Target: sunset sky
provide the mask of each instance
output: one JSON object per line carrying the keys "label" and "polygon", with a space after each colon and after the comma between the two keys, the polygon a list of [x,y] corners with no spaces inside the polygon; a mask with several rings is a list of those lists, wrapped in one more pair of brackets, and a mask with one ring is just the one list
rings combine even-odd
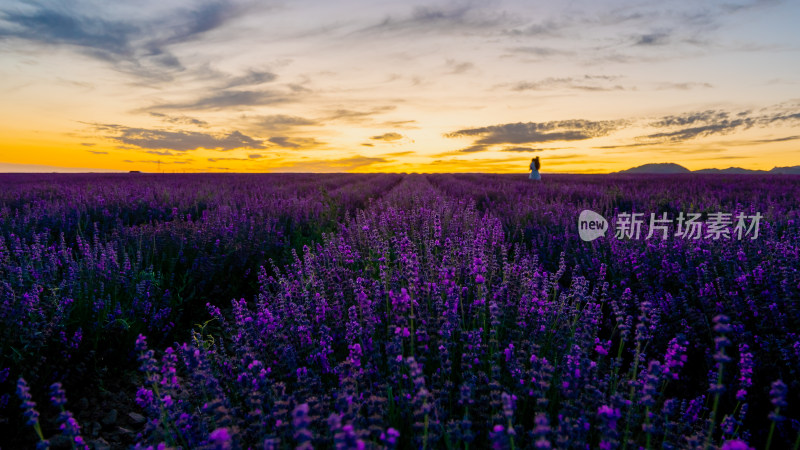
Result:
{"label": "sunset sky", "polygon": [[653,162],[676,162],[690,169],[740,167],[759,169],[800,164],[800,1],[739,0],[677,1],[310,1],[152,1],[122,2],[70,0],[28,1],[3,0],[0,9],[0,171],[132,170],[174,172],[525,172],[531,157],[541,156],[542,172],[605,173]]}

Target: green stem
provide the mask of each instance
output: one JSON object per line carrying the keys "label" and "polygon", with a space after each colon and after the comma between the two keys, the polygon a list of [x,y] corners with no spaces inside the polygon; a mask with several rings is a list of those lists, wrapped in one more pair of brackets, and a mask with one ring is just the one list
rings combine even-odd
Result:
{"label": "green stem", "polygon": [[424,427],[423,446],[423,450],[426,450],[427,446],[428,436],[429,420],[429,416],[427,413],[425,416],[424,423]]}
{"label": "green stem", "polygon": [[[776,420],[773,420],[770,428],[767,440],[765,447],[765,450],[769,450],[770,449],[776,425]],[[776,419],[780,413],[780,406],[775,409],[774,415]],[[800,441],[800,434],[798,437],[798,441]],[[797,441],[795,444],[795,449],[797,446]]]}
{"label": "green stem", "polygon": [[[465,416],[464,414],[465,419],[468,419],[469,415],[469,410],[468,406],[465,406]],[[465,450],[469,450],[469,442],[466,442],[465,440]]]}
{"label": "green stem", "polygon": [[612,378],[612,388],[611,392],[616,392],[618,385],[618,374],[620,366],[620,360],[623,352],[625,340],[620,335],[620,341],[615,361],[616,361]]}
{"label": "green stem", "polygon": [[[710,419],[709,427],[707,433],[706,440],[704,448],[706,449],[710,448],[713,439],[713,435],[714,429],[716,425],[716,417],[720,398],[720,394],[719,389],[715,395],[712,409]],[[718,366],[720,366],[718,374],[717,383],[717,388],[721,386],[723,377],[724,365],[721,361]]]}
{"label": "green stem", "polygon": [[627,448],[630,434],[630,424],[634,401],[636,381],[638,370],[639,359],[641,348],[641,342],[637,340],[635,355],[633,370],[633,375],[631,379],[631,386],[629,392],[629,398],[630,405],[626,415],[626,425],[624,435],[623,450]]}
{"label": "green stem", "polygon": [[[740,417],[738,421],[739,423],[734,430],[732,437],[734,437],[738,436],[738,433],[742,422],[744,418]],[[743,402],[739,401],[738,400],[736,407],[735,407],[733,412],[730,417],[735,417],[739,410]]]}
{"label": "green stem", "polygon": [[[515,444],[514,440],[513,435],[511,435],[509,436],[510,442],[510,448],[511,450],[515,450]],[[508,428],[512,430],[513,430],[513,427],[511,419],[509,417],[508,422]]]}
{"label": "green stem", "polygon": [[33,427],[41,442],[45,440],[41,428],[40,424],[37,419],[37,421],[34,423]]}
{"label": "green stem", "polygon": [[[661,443],[662,443],[661,448],[664,448],[665,443],[667,443],[670,436],[670,430],[669,426],[665,426],[664,431],[663,438],[662,436]],[[665,415],[664,413],[663,418],[665,424],[669,423],[669,417],[666,413]]]}

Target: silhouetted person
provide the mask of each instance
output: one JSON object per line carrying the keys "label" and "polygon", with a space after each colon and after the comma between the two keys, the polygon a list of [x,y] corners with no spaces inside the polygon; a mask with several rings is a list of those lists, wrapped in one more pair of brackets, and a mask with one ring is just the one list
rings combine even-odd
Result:
{"label": "silhouetted person", "polygon": [[530,168],[531,172],[529,178],[530,180],[541,181],[541,176],[539,172],[540,166],[540,161],[538,156],[531,159]]}

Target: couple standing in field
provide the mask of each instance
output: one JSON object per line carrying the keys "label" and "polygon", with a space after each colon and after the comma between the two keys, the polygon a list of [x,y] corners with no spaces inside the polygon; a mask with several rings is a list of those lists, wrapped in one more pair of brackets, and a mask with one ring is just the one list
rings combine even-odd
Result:
{"label": "couple standing in field", "polygon": [[531,171],[529,178],[530,180],[539,181],[541,180],[541,176],[539,172],[540,166],[540,161],[538,156],[532,159],[529,167]]}

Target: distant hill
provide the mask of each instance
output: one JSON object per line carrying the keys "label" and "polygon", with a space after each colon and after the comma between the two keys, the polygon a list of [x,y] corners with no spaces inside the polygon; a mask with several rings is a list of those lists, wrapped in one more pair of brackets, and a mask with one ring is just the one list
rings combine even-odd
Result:
{"label": "distant hill", "polygon": [[782,167],[775,167],[769,171],[761,170],[746,169],[738,167],[733,167],[722,169],[711,168],[692,171],[678,164],[672,163],[651,163],[616,172],[622,174],[673,174],[688,173],[711,174],[787,174],[800,175],[800,166]]}
{"label": "distant hill", "polygon": [[794,166],[792,167],[775,167],[769,171],[769,173],[780,174],[792,174],[796,175],[800,174],[800,166]]}
{"label": "distant hill", "polygon": [[678,164],[672,163],[653,163],[651,164],[647,164],[618,172],[616,173],[635,174],[643,174],[647,173],[652,174],[668,174],[691,173],[690,170]]}
{"label": "distant hill", "polygon": [[731,174],[764,174],[769,172],[762,170],[756,170],[746,169],[738,167],[732,167],[724,169],[718,169],[714,168],[704,169],[693,171],[695,173],[708,173]]}

